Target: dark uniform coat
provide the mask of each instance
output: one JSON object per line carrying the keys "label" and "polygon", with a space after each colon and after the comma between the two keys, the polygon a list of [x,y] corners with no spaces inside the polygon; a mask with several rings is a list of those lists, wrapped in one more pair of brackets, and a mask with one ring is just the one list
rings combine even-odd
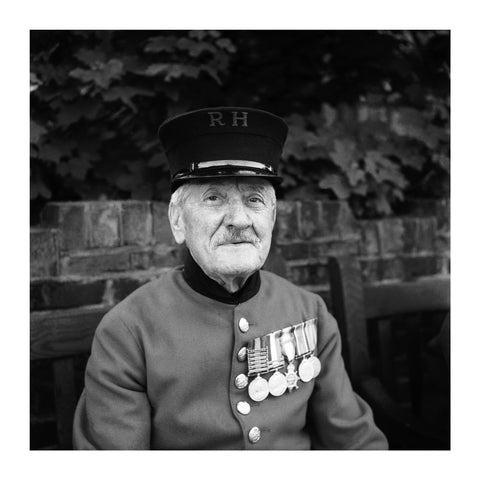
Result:
{"label": "dark uniform coat", "polygon": [[[386,449],[387,444],[384,436],[375,425],[368,405],[353,392],[342,361],[340,339],[336,322],[328,312],[322,299],[271,273],[260,271],[257,292],[246,300],[231,304],[211,298],[192,289],[179,267],[140,288],[111,310],[100,323],[95,336],[85,378],[85,388],[78,405],[74,422],[74,449]],[[299,388],[278,397],[269,396],[263,402],[254,402],[249,398],[247,390],[235,387],[236,376],[247,373],[247,363],[240,353],[247,341],[312,318],[317,318],[317,353],[322,365],[321,373],[309,383],[298,382]]]}

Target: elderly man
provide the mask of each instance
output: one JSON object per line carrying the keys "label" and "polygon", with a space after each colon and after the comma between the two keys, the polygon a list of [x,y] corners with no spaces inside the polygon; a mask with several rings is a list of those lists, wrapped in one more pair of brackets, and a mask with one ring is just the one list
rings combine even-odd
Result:
{"label": "elderly man", "polygon": [[245,108],[221,107],[190,112],[167,121],[159,129],[171,170],[173,191],[169,209],[170,224],[176,243],[187,245],[188,253],[184,266],[172,270],[134,292],[110,311],[101,322],[96,332],[85,376],[85,388],[76,411],[74,426],[74,447],[81,449],[386,449],[386,439],[374,424],[370,408],[353,392],[342,361],[338,328],[321,298],[261,269],[269,252],[276,213],[275,185],[281,181],[276,171],[288,128],[281,119],[267,112]]}

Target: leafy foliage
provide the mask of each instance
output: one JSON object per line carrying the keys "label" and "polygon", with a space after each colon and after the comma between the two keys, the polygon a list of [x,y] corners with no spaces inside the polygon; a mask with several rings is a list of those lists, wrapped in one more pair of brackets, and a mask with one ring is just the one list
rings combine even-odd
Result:
{"label": "leafy foliage", "polygon": [[274,111],[288,120],[290,131],[282,162],[282,170],[285,180],[280,195],[295,197],[304,186],[312,187],[314,195],[348,199],[359,216],[387,215],[399,206],[406,195],[437,196],[448,194],[449,168],[449,32],[227,31],[32,31],[31,36],[31,194],[33,214],[48,200],[116,198],[168,199],[169,179],[166,161],[156,136],[157,127],[166,117],[194,108],[218,105],[247,105]]}

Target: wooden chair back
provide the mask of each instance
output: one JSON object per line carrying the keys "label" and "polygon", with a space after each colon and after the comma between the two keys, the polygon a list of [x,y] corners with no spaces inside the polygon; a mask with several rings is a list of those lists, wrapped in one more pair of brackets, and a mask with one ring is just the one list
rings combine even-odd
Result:
{"label": "wooden chair back", "polygon": [[[423,367],[427,341],[438,332],[450,309],[450,277],[431,277],[409,282],[363,284],[359,259],[350,255],[329,258],[332,312],[337,320],[342,339],[342,352],[347,370],[354,386],[373,403],[372,408],[382,410],[386,416],[397,415],[396,423],[399,430],[399,417],[403,418],[405,423],[415,424],[420,437],[422,433],[421,417],[424,405],[424,371]],[[425,431],[425,439],[430,434]]]}
{"label": "wooden chair back", "polygon": [[47,360],[52,362],[55,406],[55,418],[58,443],[50,448],[68,450],[72,448],[72,434],[73,418],[76,406],[80,393],[75,381],[75,361],[76,356],[89,353],[94,333],[98,324],[109,308],[102,306],[94,306],[80,309],[39,312],[32,312],[30,322],[30,360]]}

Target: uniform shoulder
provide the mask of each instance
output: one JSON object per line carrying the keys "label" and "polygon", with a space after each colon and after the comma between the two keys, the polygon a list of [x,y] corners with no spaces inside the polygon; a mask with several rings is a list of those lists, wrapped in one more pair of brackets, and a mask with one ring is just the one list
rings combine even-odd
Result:
{"label": "uniform shoulder", "polygon": [[102,326],[106,326],[111,322],[121,318],[125,324],[135,323],[135,319],[148,317],[149,312],[155,311],[163,301],[169,298],[169,292],[177,282],[178,275],[181,275],[181,268],[177,267],[164,272],[157,277],[140,286],[119,302],[107,313],[102,321]]}
{"label": "uniform shoulder", "polygon": [[324,306],[324,301],[319,295],[305,289],[274,273],[267,271],[262,270],[261,273],[262,282],[264,282],[267,288],[280,288],[286,292],[303,297],[306,300],[318,302],[318,301]]}

